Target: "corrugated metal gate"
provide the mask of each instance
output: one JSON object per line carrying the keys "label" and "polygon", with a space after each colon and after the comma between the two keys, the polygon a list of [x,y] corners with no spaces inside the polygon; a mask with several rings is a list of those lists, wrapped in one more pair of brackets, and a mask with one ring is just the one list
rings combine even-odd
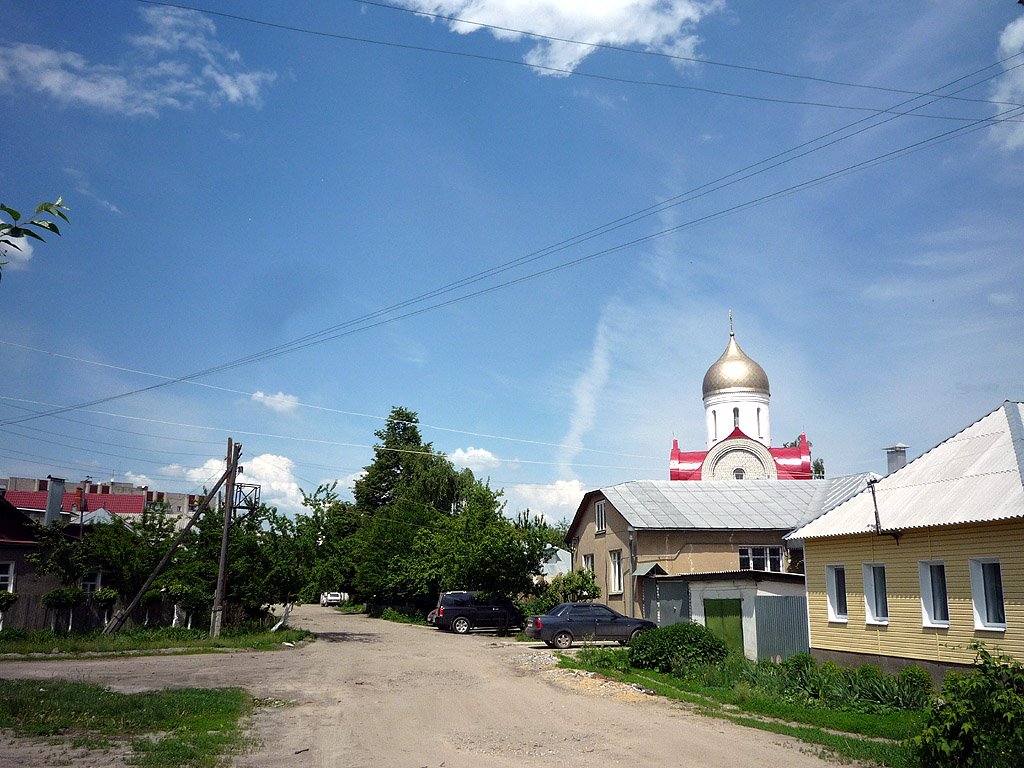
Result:
{"label": "corrugated metal gate", "polygon": [[666,626],[690,620],[688,583],[683,580],[672,580],[660,578],[645,578],[644,583],[644,596],[645,618],[655,622],[659,627]]}
{"label": "corrugated metal gate", "polygon": [[755,613],[757,637],[757,659],[774,658],[780,656],[784,659],[809,650],[807,606],[805,597],[800,596],[756,596],[755,601]]}

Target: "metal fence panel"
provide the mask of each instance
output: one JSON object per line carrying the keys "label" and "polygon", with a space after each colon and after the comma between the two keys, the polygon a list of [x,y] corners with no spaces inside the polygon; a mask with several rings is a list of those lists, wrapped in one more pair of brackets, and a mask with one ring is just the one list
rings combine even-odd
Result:
{"label": "metal fence panel", "polygon": [[755,600],[755,609],[757,640],[757,658],[761,659],[781,657],[783,659],[809,650],[808,623],[806,600],[803,596],[757,596]]}

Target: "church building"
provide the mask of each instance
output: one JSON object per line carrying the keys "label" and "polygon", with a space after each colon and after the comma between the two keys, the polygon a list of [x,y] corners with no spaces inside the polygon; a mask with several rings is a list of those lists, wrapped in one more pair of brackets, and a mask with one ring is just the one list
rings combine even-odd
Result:
{"label": "church building", "polygon": [[753,659],[791,655],[808,649],[802,551],[798,542],[786,543],[785,534],[866,489],[869,474],[815,479],[808,441],[802,434],[794,447],[771,447],[770,386],[765,370],[740,348],[730,321],[730,338],[723,355],[710,366],[702,382],[707,434],[705,451],[683,452],[673,440],[669,479],[626,481],[585,492],[566,533],[574,567],[592,571],[603,601],[624,614],[649,618],[661,626],[689,620],[707,625],[732,648]]}
{"label": "church building", "polygon": [[744,352],[736,340],[730,314],[730,339],[724,352],[707,371],[703,380],[703,398],[707,434],[706,450],[685,452],[679,448],[678,440],[673,440],[670,458],[670,480],[734,480],[757,479],[784,480],[808,480],[812,478],[810,447],[805,435],[801,433],[794,447],[771,447],[770,395],[769,381],[764,369]]}

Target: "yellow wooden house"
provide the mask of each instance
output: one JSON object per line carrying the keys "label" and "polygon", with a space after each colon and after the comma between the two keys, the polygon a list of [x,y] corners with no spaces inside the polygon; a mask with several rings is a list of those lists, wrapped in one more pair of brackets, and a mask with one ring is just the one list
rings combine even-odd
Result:
{"label": "yellow wooden house", "polygon": [[973,661],[975,641],[1024,661],[1024,403],[1007,401],[994,411],[850,499],[787,535],[791,546],[803,542],[811,651],[818,659],[850,664],[874,663],[890,671],[914,662],[936,673]]}

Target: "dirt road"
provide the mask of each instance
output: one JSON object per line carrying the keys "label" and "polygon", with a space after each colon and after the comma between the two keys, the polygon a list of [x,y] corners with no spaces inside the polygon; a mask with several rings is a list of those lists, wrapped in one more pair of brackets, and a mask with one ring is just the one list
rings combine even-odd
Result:
{"label": "dirt road", "polygon": [[[259,698],[293,701],[289,706],[260,707],[253,723],[260,746],[232,761],[238,768],[274,767],[477,768],[520,768],[526,763],[592,768],[618,766],[757,768],[766,765],[812,768],[828,765],[798,741],[692,714],[665,700],[631,691],[628,687],[554,670],[550,653],[543,645],[523,644],[485,634],[458,636],[424,628],[341,614],[329,608],[303,606],[293,614],[293,624],[316,632],[319,640],[305,647],[277,652],[61,661],[0,663],[0,678],[52,678],[100,683],[124,692],[173,687],[243,686]],[[30,755],[18,757],[21,768],[33,768]]]}

